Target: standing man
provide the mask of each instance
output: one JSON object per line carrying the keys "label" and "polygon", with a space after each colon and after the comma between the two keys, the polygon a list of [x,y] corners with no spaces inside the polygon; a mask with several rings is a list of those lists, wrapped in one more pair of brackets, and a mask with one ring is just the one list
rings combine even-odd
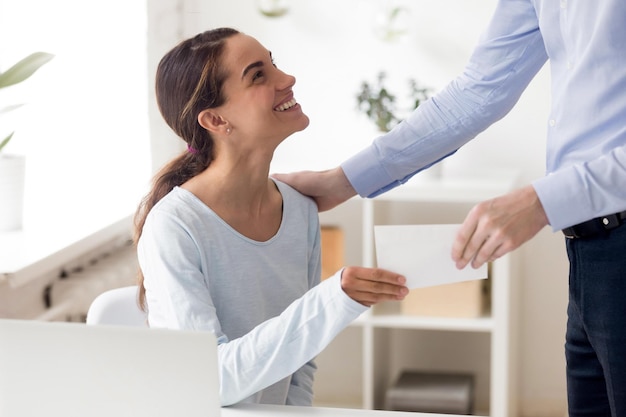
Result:
{"label": "standing man", "polygon": [[547,128],[547,175],[516,191],[476,205],[467,216],[453,244],[452,257],[458,268],[478,267],[519,247],[548,225],[555,231],[563,230],[570,263],[568,319],[565,348],[570,416],[626,417],[626,225],[626,122],[626,0],[499,0],[495,13],[462,73],[431,99],[419,106],[405,121],[336,168],[321,172],[302,172],[275,176],[316,199],[320,210],[327,210],[343,202],[357,193],[364,197],[374,197],[405,182],[419,171],[448,156],[509,112],[540,68],[549,60],[552,83],[552,106]]}

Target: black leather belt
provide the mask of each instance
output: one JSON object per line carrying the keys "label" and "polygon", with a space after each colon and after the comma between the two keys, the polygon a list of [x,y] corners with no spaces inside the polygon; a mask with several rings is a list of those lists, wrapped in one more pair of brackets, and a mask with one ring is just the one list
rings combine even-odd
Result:
{"label": "black leather belt", "polygon": [[562,231],[567,238],[583,238],[592,237],[605,234],[609,231],[618,227],[625,223],[626,223],[626,211],[596,218],[590,220],[564,229]]}

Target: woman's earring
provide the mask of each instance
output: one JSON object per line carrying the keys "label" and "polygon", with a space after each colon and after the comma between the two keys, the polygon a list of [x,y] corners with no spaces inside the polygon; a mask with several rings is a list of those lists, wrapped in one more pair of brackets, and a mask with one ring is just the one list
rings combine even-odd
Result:
{"label": "woman's earring", "polygon": [[229,126],[226,130],[226,133],[229,134],[230,134],[232,130]]}

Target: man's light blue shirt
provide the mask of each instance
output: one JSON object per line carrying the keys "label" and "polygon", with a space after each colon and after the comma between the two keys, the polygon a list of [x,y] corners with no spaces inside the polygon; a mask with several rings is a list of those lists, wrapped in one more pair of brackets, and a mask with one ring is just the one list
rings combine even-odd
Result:
{"label": "man's light blue shirt", "polygon": [[546,61],[550,61],[552,106],[547,125],[547,176],[532,182],[554,231],[600,216],[626,210],[626,0],[585,1],[565,0],[500,0],[488,28],[483,34],[463,73],[388,134],[376,139],[371,145],[343,163],[342,167],[350,182],[361,196],[373,197],[405,182],[416,173],[452,153],[509,112],[529,83]]}

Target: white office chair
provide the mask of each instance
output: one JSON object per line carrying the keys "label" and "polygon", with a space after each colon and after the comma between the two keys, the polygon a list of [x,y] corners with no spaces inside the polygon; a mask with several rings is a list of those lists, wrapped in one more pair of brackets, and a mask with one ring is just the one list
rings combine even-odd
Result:
{"label": "white office chair", "polygon": [[137,301],[137,294],[138,288],[135,284],[134,286],[122,287],[109,290],[97,296],[90,306],[87,314],[86,323],[89,325],[117,325],[143,327],[147,327],[147,314],[139,308]]}

